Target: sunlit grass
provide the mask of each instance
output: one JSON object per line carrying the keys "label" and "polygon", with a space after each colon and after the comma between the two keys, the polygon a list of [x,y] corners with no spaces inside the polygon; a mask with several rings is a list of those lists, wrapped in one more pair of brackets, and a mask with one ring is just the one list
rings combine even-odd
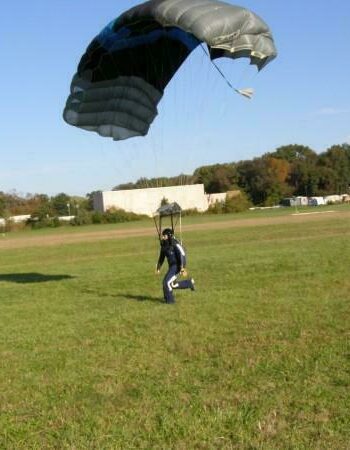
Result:
{"label": "sunlit grass", "polygon": [[197,292],[177,292],[177,303],[171,307],[161,302],[160,278],[153,274],[158,251],[154,238],[134,238],[40,248],[2,250],[0,266],[0,409],[0,448],[11,449],[45,448],[118,449],[347,449],[350,372],[349,324],[350,302],[350,219],[326,218],[317,222],[189,232],[185,235],[190,272],[196,278]]}

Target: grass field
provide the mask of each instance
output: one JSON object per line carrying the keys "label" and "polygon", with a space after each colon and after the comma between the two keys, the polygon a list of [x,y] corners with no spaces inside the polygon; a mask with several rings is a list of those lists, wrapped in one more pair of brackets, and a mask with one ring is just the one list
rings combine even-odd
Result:
{"label": "grass field", "polygon": [[[349,215],[323,215],[321,220],[259,225],[259,214],[274,216],[274,212],[255,212],[257,226],[186,231],[185,238],[191,275],[196,279],[197,292],[177,292],[177,304],[172,306],[161,303],[160,278],[154,275],[157,247],[154,237],[135,237],[22,248],[0,249],[0,449],[225,449],[349,449],[350,367],[350,222]],[[11,235],[10,240],[25,239],[25,234]],[[212,217],[211,223],[223,221],[223,217]],[[203,217],[190,221],[206,223]]]}

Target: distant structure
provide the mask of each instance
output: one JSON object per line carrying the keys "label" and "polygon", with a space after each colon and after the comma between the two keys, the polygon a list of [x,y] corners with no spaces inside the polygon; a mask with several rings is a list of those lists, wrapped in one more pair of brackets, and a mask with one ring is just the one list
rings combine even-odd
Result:
{"label": "distant structure", "polygon": [[335,195],[319,196],[313,196],[311,197],[301,196],[286,198],[282,199],[280,203],[281,206],[291,206],[295,207],[300,206],[318,206],[331,204],[350,203],[350,195],[346,194],[339,195],[333,194]]}
{"label": "distant structure", "polygon": [[165,187],[141,189],[95,192],[93,198],[93,202],[94,210],[102,213],[112,208],[117,208],[130,212],[152,216],[159,207],[164,198],[170,203],[176,202],[181,206],[182,210],[192,209],[196,209],[201,212],[206,211],[209,205],[207,196],[205,193],[203,184],[188,185]]}
{"label": "distant structure", "polygon": [[241,191],[239,190],[232,190],[222,193],[216,193],[206,194],[208,205],[208,207],[214,206],[216,202],[217,203],[222,203],[226,201],[226,199],[236,199],[241,197]]}
{"label": "distant structure", "polygon": [[8,220],[16,224],[23,223],[30,219],[31,215],[30,214],[26,214],[24,215],[15,215],[8,218]]}
{"label": "distant structure", "polygon": [[225,193],[214,193],[210,194],[206,194],[207,202],[208,203],[207,208],[215,205],[215,203],[219,202],[224,202],[226,199],[227,194]]}

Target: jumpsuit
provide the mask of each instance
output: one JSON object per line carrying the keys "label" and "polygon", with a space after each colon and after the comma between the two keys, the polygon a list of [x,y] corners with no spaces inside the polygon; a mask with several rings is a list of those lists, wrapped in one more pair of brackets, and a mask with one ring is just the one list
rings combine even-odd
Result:
{"label": "jumpsuit", "polygon": [[163,289],[164,299],[166,303],[175,303],[175,298],[173,292],[174,289],[190,289],[194,290],[193,281],[189,279],[178,281],[177,279],[182,269],[186,268],[186,257],[184,249],[176,239],[172,238],[171,240],[162,241],[160,253],[157,265],[157,270],[160,270],[165,258],[167,258],[168,266],[168,270],[163,280]]}

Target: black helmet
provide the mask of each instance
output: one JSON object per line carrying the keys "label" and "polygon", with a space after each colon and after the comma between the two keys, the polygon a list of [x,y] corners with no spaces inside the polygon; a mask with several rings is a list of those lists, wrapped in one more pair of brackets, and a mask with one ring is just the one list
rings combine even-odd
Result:
{"label": "black helmet", "polygon": [[162,235],[164,236],[168,236],[168,238],[172,238],[174,234],[172,229],[168,228],[166,228],[162,231]]}

